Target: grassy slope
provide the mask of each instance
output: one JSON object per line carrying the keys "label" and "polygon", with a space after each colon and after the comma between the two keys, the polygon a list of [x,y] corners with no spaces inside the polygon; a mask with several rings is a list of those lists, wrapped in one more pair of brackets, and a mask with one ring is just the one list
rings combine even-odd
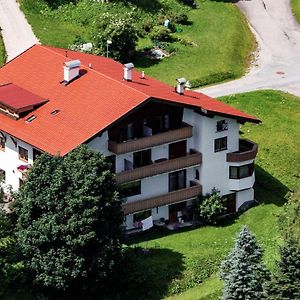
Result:
{"label": "grassy slope", "polygon": [[298,22],[300,23],[300,1],[298,0],[291,0],[291,4],[292,10]]}
{"label": "grassy slope", "polygon": [[[202,1],[199,9],[188,11],[189,18],[193,22],[193,26],[180,26],[183,30],[178,36],[192,41],[198,45],[197,47],[189,46],[185,46],[177,42],[173,45],[177,48],[177,53],[169,58],[159,62],[143,58],[138,56],[135,63],[138,68],[143,69],[146,73],[155,77],[165,82],[173,85],[176,78],[184,76],[191,80],[201,78],[208,75],[223,72],[231,73],[233,77],[239,77],[244,73],[254,42],[252,35],[243,17],[236,7],[232,4],[215,1]],[[20,0],[22,8],[35,33],[43,44],[47,44],[60,47],[68,47],[78,34],[88,41],[89,40],[90,30],[88,26],[81,26],[67,17],[65,21],[41,14],[41,10],[38,4],[44,2],[41,0]],[[172,8],[177,11],[183,9],[176,0],[161,0],[157,2]],[[121,10],[127,11],[131,8],[127,6],[120,6],[120,3],[114,4],[119,12]],[[149,45],[149,40],[146,38],[140,41],[139,45]],[[146,17],[147,13],[141,9],[140,14]],[[99,9],[100,14],[103,9]]]}
{"label": "grassy slope", "polygon": [[186,46],[178,45],[179,51],[173,56],[164,60],[160,63],[144,67],[143,64],[138,62],[137,66],[145,70],[148,74],[169,84],[175,84],[175,78],[185,77],[191,80],[203,77],[212,74],[223,72],[232,72],[236,78],[243,75],[248,61],[248,57],[253,45],[253,38],[244,19],[236,7],[232,4],[220,2],[206,1],[200,4],[200,9],[190,11],[189,16],[194,25],[190,26],[181,26],[184,31],[178,35],[197,43],[197,47]]}
{"label": "grassy slope", "polygon": [[[273,91],[261,91],[221,98],[223,101],[258,117],[263,121],[262,125],[247,124],[242,127],[243,137],[252,139],[260,144],[257,160],[257,176],[256,197],[262,204],[251,209],[242,215],[234,222],[223,227],[206,227],[158,238],[150,235],[146,237],[147,241],[140,241],[140,245],[147,247],[158,247],[162,249],[170,249],[183,255],[183,270],[177,278],[169,281],[169,291],[162,291],[162,296],[186,290],[183,294],[171,298],[174,299],[198,299],[193,296],[198,294],[201,299],[217,299],[223,287],[214,274],[210,280],[205,280],[203,285],[197,285],[195,279],[199,273],[210,275],[217,271],[219,263],[232,246],[234,237],[243,224],[247,224],[256,235],[265,250],[264,260],[269,268],[273,269],[275,260],[277,256],[277,246],[280,242],[277,224],[277,217],[282,208],[283,198],[288,189],[295,189],[300,183],[300,141],[298,137],[300,126],[300,120],[299,116],[300,106],[299,99],[287,94]],[[155,258],[145,259],[146,268],[152,268],[154,261],[157,265],[160,260],[159,255]],[[211,262],[207,270],[207,261]],[[158,290],[161,282],[157,281]]]}

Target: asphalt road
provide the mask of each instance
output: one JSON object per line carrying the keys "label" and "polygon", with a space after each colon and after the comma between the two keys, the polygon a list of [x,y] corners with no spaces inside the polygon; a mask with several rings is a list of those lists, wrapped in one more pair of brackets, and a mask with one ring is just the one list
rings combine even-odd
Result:
{"label": "asphalt road", "polygon": [[197,90],[213,97],[214,97],[262,89],[277,89],[289,92],[294,94],[300,97],[300,27],[292,14],[290,6],[290,0],[248,0],[240,1],[236,4],[246,16],[248,20],[252,30],[256,37],[258,44],[258,48],[257,59],[252,65],[249,73],[240,79]]}
{"label": "asphalt road", "polygon": [[12,59],[30,47],[38,42],[38,40],[33,33],[31,28],[26,19],[23,13],[21,12],[17,3],[15,0],[0,0],[0,26],[2,30],[2,34],[7,54],[7,61]]}

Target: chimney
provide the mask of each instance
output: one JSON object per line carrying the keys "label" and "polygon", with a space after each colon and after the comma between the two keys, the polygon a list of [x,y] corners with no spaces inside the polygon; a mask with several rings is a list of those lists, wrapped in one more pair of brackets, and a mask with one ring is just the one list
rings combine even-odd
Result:
{"label": "chimney", "polygon": [[80,62],[80,60],[74,60],[66,62],[64,64],[63,70],[64,68],[64,82],[68,83],[79,76]]}
{"label": "chimney", "polygon": [[184,78],[178,78],[180,79],[176,79],[178,83],[176,89],[176,91],[177,93],[182,95],[184,93],[184,89],[185,83],[188,81]]}
{"label": "chimney", "polygon": [[124,80],[128,81],[132,81],[132,69],[134,68],[134,64],[132,63],[126,63],[128,64],[124,64]]}

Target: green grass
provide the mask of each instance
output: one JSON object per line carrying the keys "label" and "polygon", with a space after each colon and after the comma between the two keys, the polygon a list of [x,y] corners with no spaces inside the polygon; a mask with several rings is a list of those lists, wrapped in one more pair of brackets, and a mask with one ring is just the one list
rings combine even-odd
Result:
{"label": "green grass", "polygon": [[6,61],[6,53],[2,37],[1,33],[0,36],[0,66],[2,66]]}
{"label": "green grass", "polygon": [[239,77],[243,75],[249,61],[249,56],[254,46],[254,40],[244,18],[237,8],[231,3],[225,3],[221,1],[198,0],[199,9],[190,9],[186,6],[179,4],[178,0],[137,1],[133,0],[129,2],[118,2],[102,4],[94,1],[93,4],[87,5],[85,0],[79,0],[77,4],[70,7],[62,6],[58,9],[47,6],[44,0],[19,0],[22,8],[35,33],[42,43],[59,47],[68,47],[78,35],[85,41],[92,41],[93,23],[104,11],[117,12],[121,11],[128,12],[135,8],[136,15],[141,22],[139,26],[151,18],[161,18],[160,9],[163,8],[166,13],[165,19],[170,14],[181,12],[186,12],[192,24],[179,26],[183,31],[175,35],[184,40],[193,42],[194,46],[183,44],[177,41],[171,44],[176,49],[176,53],[161,61],[154,61],[141,54],[143,48],[153,45],[147,36],[138,42],[138,51],[134,60],[136,67],[143,70],[148,74],[173,86],[176,78],[185,77],[198,84],[209,83],[226,79]]}
{"label": "green grass", "polygon": [[[259,151],[256,163],[256,197],[262,204],[252,208],[233,221],[225,225],[217,227],[208,226],[188,231],[175,233],[167,235],[160,234],[156,231],[150,232],[136,240],[131,242],[131,244],[153,249],[169,250],[169,256],[161,256],[160,251],[156,252],[144,259],[145,268],[150,270],[154,268],[157,280],[152,288],[157,292],[154,298],[149,295],[149,299],[156,299],[168,296],[172,299],[218,299],[222,290],[222,283],[217,279],[218,266],[233,245],[234,237],[244,224],[247,224],[258,239],[265,251],[264,260],[270,270],[274,269],[275,261],[278,256],[278,245],[281,241],[277,222],[278,216],[282,210],[282,206],[286,192],[297,188],[300,183],[300,142],[299,138],[300,124],[300,100],[294,96],[274,91],[259,91],[222,98],[223,101],[256,116],[264,122],[260,125],[247,124],[241,127],[242,137],[251,139],[259,143]],[[177,268],[178,272],[177,276],[166,276],[165,266],[169,266],[168,259],[174,265],[172,272]],[[161,266],[161,275],[158,266]],[[164,285],[160,282],[164,279]],[[174,262],[176,256],[178,261]]]}
{"label": "green grass", "polygon": [[291,4],[292,10],[298,22],[300,23],[300,1],[298,0],[291,0]]}

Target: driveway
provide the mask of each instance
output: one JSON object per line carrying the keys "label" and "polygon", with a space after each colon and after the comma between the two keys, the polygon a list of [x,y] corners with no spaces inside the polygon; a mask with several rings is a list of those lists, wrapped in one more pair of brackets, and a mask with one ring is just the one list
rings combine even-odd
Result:
{"label": "driveway", "polygon": [[256,37],[258,44],[258,49],[257,58],[251,67],[248,74],[240,79],[225,83],[209,87],[203,88],[196,90],[214,97],[262,89],[277,89],[289,92],[300,97],[300,27],[292,14],[290,6],[290,0],[248,0],[240,1],[236,4],[246,16],[248,20],[252,30]]}
{"label": "driveway", "polygon": [[2,30],[2,34],[5,45],[7,56],[7,61],[12,59],[30,47],[38,42],[38,40],[33,33],[31,28],[26,19],[23,13],[20,11],[18,3],[14,0],[0,0],[0,25]]}

